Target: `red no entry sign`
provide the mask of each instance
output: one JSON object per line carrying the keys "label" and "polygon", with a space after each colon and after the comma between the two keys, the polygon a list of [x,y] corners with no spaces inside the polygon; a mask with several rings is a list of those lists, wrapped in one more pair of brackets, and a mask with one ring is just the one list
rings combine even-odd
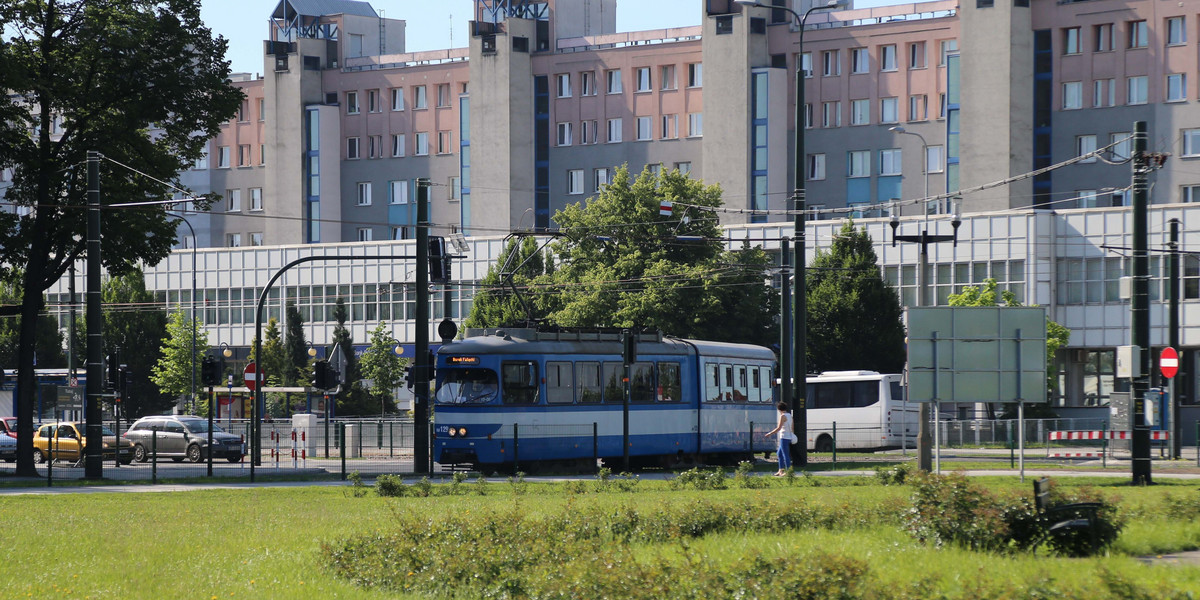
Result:
{"label": "red no entry sign", "polygon": [[256,391],[257,379],[256,365],[254,362],[250,362],[244,369],[244,379],[246,387],[251,391]]}
{"label": "red no entry sign", "polygon": [[1177,374],[1178,368],[1178,355],[1176,349],[1169,347],[1165,347],[1160,354],[1160,370],[1163,377],[1168,378],[1172,378]]}

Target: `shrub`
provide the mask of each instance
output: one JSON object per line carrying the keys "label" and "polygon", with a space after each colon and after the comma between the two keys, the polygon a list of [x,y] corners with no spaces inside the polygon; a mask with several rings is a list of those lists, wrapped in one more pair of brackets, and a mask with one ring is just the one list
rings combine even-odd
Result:
{"label": "shrub", "polygon": [[[1073,490],[1069,493],[1052,484],[1050,492],[1051,506],[1062,504],[1085,503],[1095,503],[1099,505],[1096,514],[1096,519],[1089,529],[1077,529],[1047,537],[1046,544],[1057,553],[1074,557],[1087,556],[1101,552],[1115,542],[1124,524],[1124,519],[1118,510],[1115,502],[1111,501],[1093,488],[1086,487]],[[1046,529],[1054,523],[1044,517],[1039,524]]]}
{"label": "shrub", "polygon": [[1164,513],[1168,518],[1184,521],[1194,521],[1200,519],[1200,490],[1196,490],[1196,493],[1189,496],[1179,496],[1169,493],[1165,495],[1163,501],[1165,506]]}
{"label": "shrub", "polygon": [[569,494],[586,494],[588,490],[586,483],[581,480],[569,480],[564,483],[565,491]]}
{"label": "shrub", "polygon": [[413,483],[411,486],[411,490],[414,495],[420,497],[429,497],[432,493],[433,484],[426,475],[418,481]]}
{"label": "shrub", "polygon": [[748,461],[743,461],[738,464],[734,477],[734,481],[736,486],[743,489],[759,489],[767,487],[768,483],[765,478],[753,475],[753,464]]}
{"label": "shrub", "polygon": [[726,474],[720,467],[716,467],[711,471],[705,472],[697,467],[681,473],[669,482],[669,487],[675,490],[690,487],[699,490],[713,490],[726,489]]}
{"label": "shrub", "polygon": [[453,473],[451,479],[451,483],[444,489],[445,495],[460,495],[466,492],[463,485],[466,480],[467,476],[465,472],[458,471]]}
{"label": "shrub", "polygon": [[347,475],[347,480],[351,482],[352,493],[354,497],[361,497],[365,496],[368,490],[364,484],[361,474],[357,471],[354,471]]}
{"label": "shrub", "polygon": [[889,467],[876,467],[875,472],[875,477],[878,482],[883,485],[903,485],[912,472],[912,468],[911,464],[905,463]]}
{"label": "shrub", "polygon": [[512,494],[518,496],[526,493],[528,485],[525,481],[525,472],[518,471],[515,476],[511,476],[508,480]]}
{"label": "shrub", "polygon": [[400,476],[385,474],[377,477],[375,486],[375,490],[378,495],[382,497],[400,497],[405,495],[405,491],[407,487]]}
{"label": "shrub", "polygon": [[475,490],[476,494],[481,496],[486,495],[488,487],[488,482],[485,476],[481,475],[476,479],[474,490]]}

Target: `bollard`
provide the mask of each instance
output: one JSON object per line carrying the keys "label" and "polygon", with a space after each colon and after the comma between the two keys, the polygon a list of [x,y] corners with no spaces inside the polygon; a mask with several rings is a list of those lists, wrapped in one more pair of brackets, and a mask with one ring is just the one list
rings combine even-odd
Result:
{"label": "bollard", "polygon": [[377,449],[382,449],[383,425],[382,420],[377,422]]}
{"label": "bollard", "polygon": [[832,421],[832,435],[833,439],[832,446],[832,465],[836,470],[837,452],[837,426],[836,421]]}

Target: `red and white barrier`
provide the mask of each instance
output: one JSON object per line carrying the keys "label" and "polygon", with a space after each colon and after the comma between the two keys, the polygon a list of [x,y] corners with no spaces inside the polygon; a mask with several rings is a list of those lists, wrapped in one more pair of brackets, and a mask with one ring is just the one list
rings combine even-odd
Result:
{"label": "red and white barrier", "polygon": [[[1128,440],[1132,439],[1132,432],[1128,431],[1106,430],[1096,430],[1094,431],[1055,431],[1049,432],[1049,440],[1054,441],[1104,440]],[[1164,441],[1169,439],[1169,432],[1160,430],[1149,431],[1151,440]]]}
{"label": "red and white barrier", "polygon": [[1095,452],[1084,452],[1080,453],[1050,453],[1048,456],[1052,458],[1102,458],[1104,457],[1103,453]]}

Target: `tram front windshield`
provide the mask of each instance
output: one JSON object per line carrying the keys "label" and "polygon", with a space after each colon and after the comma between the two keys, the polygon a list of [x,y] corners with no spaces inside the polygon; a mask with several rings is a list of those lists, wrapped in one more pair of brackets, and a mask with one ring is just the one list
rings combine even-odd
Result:
{"label": "tram front windshield", "polygon": [[435,397],[436,402],[440,404],[483,404],[491,402],[496,398],[498,391],[498,379],[495,372],[487,369],[450,369],[436,392]]}

